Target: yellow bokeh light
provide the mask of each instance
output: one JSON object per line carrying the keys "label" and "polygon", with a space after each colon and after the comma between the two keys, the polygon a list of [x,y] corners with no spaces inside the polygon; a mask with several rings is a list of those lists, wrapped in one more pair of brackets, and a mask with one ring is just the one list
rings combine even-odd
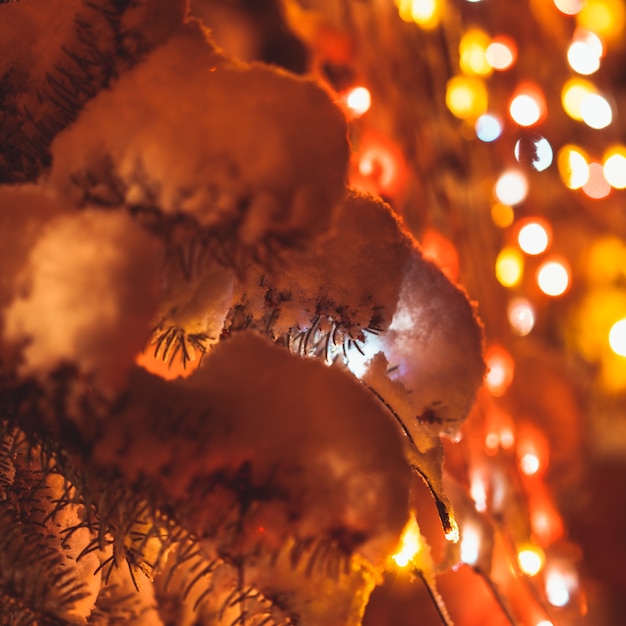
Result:
{"label": "yellow bokeh light", "polygon": [[396,0],[396,4],[398,8],[401,19],[407,22],[413,22],[425,29],[432,29],[439,25],[441,8],[440,5],[440,0]]}
{"label": "yellow bokeh light", "polygon": [[502,250],[497,257],[495,270],[497,279],[503,286],[512,287],[516,285],[520,282],[523,272],[524,262],[521,254],[516,248],[507,247]]}
{"label": "yellow bokeh light", "polygon": [[572,78],[565,83],[561,93],[561,100],[563,108],[569,117],[577,121],[582,121],[582,104],[588,95],[597,93],[597,89],[592,83],[587,80],[579,78]]}
{"label": "yellow bokeh light", "polygon": [[623,0],[586,0],[583,7],[577,16],[577,21],[579,25],[605,39],[616,39],[623,34],[626,17],[626,10]]}
{"label": "yellow bokeh light", "polygon": [[604,158],[603,169],[604,177],[611,186],[616,189],[626,189],[626,147],[622,146],[618,146],[608,150]]}
{"label": "yellow bokeh light", "polygon": [[528,183],[526,177],[521,171],[512,169],[505,172],[498,178],[494,187],[494,195],[499,202],[506,205],[513,206],[523,202],[527,195],[528,191]]}
{"label": "yellow bokeh light", "polygon": [[593,129],[601,129],[605,128],[611,124],[613,116],[611,105],[601,94],[590,94],[585,97],[581,103],[581,107],[580,111],[583,122]]}
{"label": "yellow bokeh light", "polygon": [[570,189],[579,189],[585,185],[589,179],[590,174],[589,165],[586,155],[581,149],[571,145],[565,145],[559,152],[557,160],[558,169],[563,183]]}
{"label": "yellow bokeh light", "polygon": [[514,220],[514,211],[511,206],[500,203],[495,203],[491,208],[491,218],[495,225],[501,228],[506,228],[512,224]]}
{"label": "yellow bokeh light", "polygon": [[556,259],[552,259],[545,262],[541,265],[537,273],[537,283],[542,292],[548,296],[555,297],[562,295],[568,290],[570,283],[570,272],[564,260]]}
{"label": "yellow bokeh light", "polygon": [[609,344],[614,353],[622,357],[626,357],[626,317],[612,324],[609,334]]}
{"label": "yellow bokeh light", "polygon": [[544,220],[529,220],[520,229],[518,235],[518,243],[521,249],[528,254],[532,255],[536,255],[540,254],[546,250],[550,242],[551,233],[549,225]]}
{"label": "yellow bokeh light", "polygon": [[495,37],[487,48],[485,54],[486,59],[490,66],[495,69],[501,71],[508,69],[514,64],[517,56],[517,51],[515,43],[507,37]]}
{"label": "yellow bokeh light", "polygon": [[475,119],[486,112],[488,104],[488,92],[486,87],[482,80],[476,77],[462,76],[456,76],[449,80],[447,84],[446,95],[446,105],[453,115],[461,119]]}
{"label": "yellow bokeh light", "polygon": [[406,567],[419,552],[422,546],[421,533],[414,516],[411,516],[404,530],[396,553],[391,557],[397,566],[402,568]]}
{"label": "yellow bokeh light", "polygon": [[487,60],[486,55],[486,51],[490,43],[490,39],[488,35],[482,31],[477,29],[469,29],[463,36],[459,44],[459,60],[461,69],[465,74],[474,75],[487,76],[492,73],[493,68]]}
{"label": "yellow bokeh light", "polygon": [[541,571],[545,563],[545,554],[539,546],[529,544],[520,548],[517,557],[519,568],[525,574],[529,576],[534,576]]}

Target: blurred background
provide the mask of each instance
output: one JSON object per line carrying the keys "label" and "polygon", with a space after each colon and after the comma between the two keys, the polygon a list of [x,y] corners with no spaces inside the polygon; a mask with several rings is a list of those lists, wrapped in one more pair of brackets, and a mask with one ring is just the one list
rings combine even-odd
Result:
{"label": "blurred background", "polygon": [[[386,198],[430,256],[476,300],[485,329],[489,374],[460,441],[446,443],[449,487],[461,528],[462,540],[454,556],[441,536],[432,501],[418,486],[414,495],[419,523],[443,572],[436,582],[456,624],[463,625],[527,624],[537,626],[590,624],[596,626],[626,623],[626,355],[626,4],[621,0],[292,0],[192,0],[192,12],[204,21],[223,50],[246,61],[259,60],[323,80],[347,115],[353,152],[350,185]],[[440,624],[442,620],[424,587],[400,570],[375,592],[365,618],[366,626]]]}

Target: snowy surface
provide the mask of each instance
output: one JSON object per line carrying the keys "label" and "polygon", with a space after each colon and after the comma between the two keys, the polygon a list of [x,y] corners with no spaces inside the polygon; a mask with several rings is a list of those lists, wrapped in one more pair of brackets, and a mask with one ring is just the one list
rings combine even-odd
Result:
{"label": "snowy surface", "polygon": [[326,230],[334,207],[343,192],[348,155],[345,121],[340,110],[333,105],[328,94],[311,80],[304,80],[267,66],[238,64],[223,58],[207,41],[204,33],[193,21],[107,90],[101,93],[85,107],[76,123],[58,136],[53,145],[52,183],[79,201],[89,199],[108,204],[112,199],[136,206],[149,206],[168,214],[184,213],[207,227],[227,229],[225,234],[245,247],[254,247],[267,238],[279,239],[285,245]]}

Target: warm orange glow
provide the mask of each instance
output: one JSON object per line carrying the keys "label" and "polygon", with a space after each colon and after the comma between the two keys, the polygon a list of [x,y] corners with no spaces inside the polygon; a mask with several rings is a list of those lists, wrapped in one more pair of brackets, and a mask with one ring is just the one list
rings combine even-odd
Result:
{"label": "warm orange glow", "polygon": [[506,228],[512,224],[514,220],[514,211],[512,207],[508,205],[500,203],[497,203],[491,206],[491,218],[495,225],[501,228]]}
{"label": "warm orange glow", "polygon": [[486,353],[485,358],[488,370],[485,380],[485,385],[492,395],[497,397],[503,395],[511,384],[514,374],[514,362],[509,352],[502,347],[494,344],[489,347]]}
{"label": "warm orange glow", "polygon": [[513,287],[519,283],[523,275],[524,261],[521,254],[516,248],[506,247],[497,255],[495,271],[497,280],[505,287]]}
{"label": "warm orange glow", "polygon": [[453,282],[457,282],[459,271],[459,260],[457,251],[455,247],[451,242],[435,229],[429,228],[424,233],[421,238],[422,247],[424,256],[434,261]]}
{"label": "warm orange glow", "polygon": [[448,108],[454,116],[460,119],[475,119],[486,112],[488,104],[488,92],[484,83],[480,78],[469,76],[456,76],[449,80],[447,84],[446,95],[446,104]]}
{"label": "warm orange glow", "polygon": [[610,40],[616,40],[623,34],[626,18],[626,8],[622,0],[585,0],[583,7],[577,16],[577,21],[579,25],[595,33],[601,37]]}
{"label": "warm orange glow", "polygon": [[176,359],[170,364],[167,362],[155,357],[152,349],[148,346],[146,350],[138,354],[135,359],[135,363],[149,372],[169,381],[178,378],[187,378],[196,370],[200,363],[200,359],[188,362],[184,368],[181,359]]}
{"label": "warm orange glow", "polygon": [[511,326],[515,333],[521,336],[525,336],[531,332],[535,324],[535,312],[534,308],[530,302],[523,298],[515,298],[508,304],[507,311],[508,319]]}
{"label": "warm orange glow", "polygon": [[425,29],[434,29],[440,22],[441,0],[396,0],[396,4],[398,8],[401,19],[407,22],[413,22]]}
{"label": "warm orange glow", "polygon": [[626,146],[618,145],[609,149],[604,156],[603,165],[603,169],[604,177],[611,186],[616,189],[626,189]]}
{"label": "warm orange glow", "polygon": [[480,529],[475,525],[467,522],[463,527],[461,538],[460,553],[461,561],[469,565],[474,565],[478,560],[480,554],[481,544],[481,538]]}
{"label": "warm orange glow", "polygon": [[488,76],[492,73],[493,69],[492,65],[487,61],[486,52],[490,42],[490,38],[486,33],[478,29],[470,29],[462,36],[459,46],[459,61],[461,69],[465,74],[472,75]]}
{"label": "warm orange glow", "polygon": [[526,178],[521,170],[513,169],[509,169],[500,175],[494,187],[494,194],[496,198],[500,203],[511,206],[517,205],[525,200],[528,192],[528,183]]}
{"label": "warm orange glow", "polygon": [[411,516],[403,532],[397,551],[392,557],[393,560],[398,567],[402,568],[406,567],[419,552],[422,546],[421,533],[414,516]]}
{"label": "warm orange glow", "polygon": [[547,470],[549,462],[549,445],[545,436],[541,430],[534,426],[528,423],[523,423],[518,426],[517,437],[517,456],[521,472],[527,476],[541,475]]}

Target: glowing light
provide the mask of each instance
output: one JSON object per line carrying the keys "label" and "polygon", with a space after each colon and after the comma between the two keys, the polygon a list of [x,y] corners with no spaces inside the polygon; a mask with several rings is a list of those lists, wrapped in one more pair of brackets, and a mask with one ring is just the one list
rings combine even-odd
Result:
{"label": "glowing light", "polygon": [[611,191],[611,187],[606,178],[605,180],[603,167],[599,163],[593,162],[589,164],[589,179],[582,188],[583,192],[589,197],[593,199],[601,199],[607,197]]}
{"label": "glowing light", "polygon": [[456,544],[459,540],[460,537],[459,530],[456,520],[452,517],[449,518],[450,526],[444,533],[446,540]]}
{"label": "glowing light", "polygon": [[494,193],[498,201],[506,205],[513,206],[519,204],[525,199],[528,192],[528,184],[526,178],[522,172],[518,170],[508,170],[499,177],[494,188]]}
{"label": "glowing light", "polygon": [[403,532],[398,550],[392,557],[397,566],[402,568],[407,566],[415,556],[419,553],[422,544],[420,530],[414,517],[412,515]]}
{"label": "glowing light", "polygon": [[446,95],[446,104],[451,113],[460,119],[470,119],[477,118],[486,112],[488,103],[488,94],[487,89],[482,80],[476,77],[464,76],[456,76],[449,80],[447,84]]}
{"label": "glowing light", "polygon": [[590,82],[581,78],[572,78],[565,83],[561,93],[561,100],[563,108],[567,114],[573,119],[577,121],[582,121],[582,104],[589,95],[593,94],[597,94],[597,88]]}
{"label": "glowing light", "polygon": [[512,382],[514,375],[514,362],[510,354],[503,348],[496,345],[491,345],[487,351],[485,358],[488,370],[485,379],[485,385],[492,395],[498,397],[504,394]]}
{"label": "glowing light", "polygon": [[553,622],[552,622],[548,620],[542,620],[535,625],[536,626],[554,626]]}
{"label": "glowing light", "polygon": [[526,300],[522,298],[516,298],[509,303],[507,311],[509,323],[515,332],[519,335],[524,336],[530,333],[534,326],[535,322],[535,311],[531,304]]}
{"label": "glowing light", "polygon": [[626,357],[626,318],[625,318],[618,321],[614,324],[612,326],[609,333],[609,344],[614,353],[620,356]]}
{"label": "glowing light", "polygon": [[491,74],[493,70],[492,66],[488,62],[486,56],[486,50],[490,43],[490,39],[488,35],[479,29],[469,29],[463,36],[459,44],[459,61],[461,69],[464,73],[483,76],[487,76]]}
{"label": "glowing light", "polygon": [[581,103],[581,112],[582,121],[590,127],[596,129],[601,129],[605,128],[611,124],[613,115],[611,106],[607,100],[600,94],[588,94]]}
{"label": "glowing light", "polygon": [[422,250],[425,257],[431,259],[441,268],[445,275],[454,282],[458,281],[459,269],[459,260],[457,251],[453,243],[436,230],[432,228],[428,228],[424,232],[421,238]]}
{"label": "glowing light", "polygon": [[505,228],[511,225],[514,220],[514,212],[511,206],[500,203],[496,203],[491,208],[491,218],[495,225],[501,228]]}
{"label": "glowing light", "polygon": [[520,459],[520,468],[523,474],[530,476],[535,474],[539,471],[540,467],[540,462],[537,456],[533,453],[528,453],[523,455]]}
{"label": "glowing light", "polygon": [[589,179],[590,174],[590,170],[586,155],[582,150],[574,146],[567,145],[560,150],[557,159],[557,163],[560,175],[565,185],[571,189],[578,189],[584,186]]}
{"label": "glowing light", "polygon": [[478,138],[479,139],[484,142],[491,142],[496,140],[502,133],[502,123],[499,117],[492,114],[484,114],[478,118],[475,124],[475,131]]}
{"label": "glowing light", "polygon": [[518,552],[517,559],[520,570],[525,574],[529,576],[535,576],[543,567],[545,563],[545,555],[543,551],[540,547],[533,545],[528,545],[521,548]]}
{"label": "glowing light", "polygon": [[513,120],[518,124],[525,127],[531,126],[542,120],[545,116],[546,110],[546,102],[543,93],[539,87],[532,83],[523,83],[516,91],[509,105],[509,112]]}
{"label": "glowing light", "polygon": [[515,43],[508,37],[500,36],[494,38],[487,48],[485,54],[486,59],[493,69],[503,71],[510,68],[514,63],[517,57],[517,51]]}
{"label": "glowing light", "polygon": [[[477,472],[473,472],[470,478],[470,495],[475,504],[476,511],[485,512],[487,509],[487,490],[484,482]],[[498,446],[499,439],[496,433],[496,443],[494,448]]]}
{"label": "glowing light", "polygon": [[556,569],[552,569],[547,573],[545,587],[547,599],[554,607],[565,607],[570,601],[574,583],[568,575]]}
{"label": "glowing light", "polygon": [[[544,137],[538,135],[530,139],[532,152],[530,164],[536,171],[543,171],[551,165],[553,160],[553,153],[552,148],[548,140]],[[520,163],[523,157],[522,150],[523,143],[521,139],[516,142],[514,153],[517,161]]]}
{"label": "glowing light", "polygon": [[622,146],[618,146],[608,151],[605,157],[603,167],[604,177],[611,186],[616,189],[626,189],[626,148]]}
{"label": "glowing light", "polygon": [[626,11],[624,5],[623,0],[586,0],[583,7],[577,16],[577,21],[579,25],[587,29],[596,33],[601,37],[605,39],[614,39],[618,37],[623,33],[626,16]]}
{"label": "glowing light", "polygon": [[541,265],[537,273],[537,282],[542,292],[549,296],[556,297],[562,295],[568,290],[570,281],[570,273],[564,261],[558,260],[548,260]]}
{"label": "glowing light", "polygon": [[516,285],[520,282],[523,272],[523,260],[521,255],[517,249],[507,247],[502,250],[497,257],[495,271],[497,280],[504,286],[508,287],[512,287]]}
{"label": "glowing light", "polygon": [[346,104],[354,116],[359,117],[365,114],[371,108],[371,94],[367,88],[360,86],[361,87],[356,87],[349,91],[346,97]]}
{"label": "glowing light", "polygon": [[578,29],[574,34],[573,43],[568,47],[567,57],[570,67],[579,74],[589,75],[597,71],[600,66],[600,60],[604,52],[602,42],[598,36],[594,33],[583,29]]}
{"label": "glowing light", "polygon": [[478,529],[472,525],[468,524],[464,526],[462,534],[460,550],[460,557],[462,562],[473,566],[478,560],[480,552],[480,533]]}
{"label": "glowing light", "polygon": [[567,15],[575,15],[581,11],[584,4],[584,0],[554,0],[554,3],[558,10]]}
{"label": "glowing light", "polygon": [[504,429],[500,434],[500,444],[503,449],[508,450],[512,448],[515,442],[515,437],[513,431],[509,429]]}
{"label": "glowing light", "polygon": [[355,166],[351,173],[350,185],[366,192],[393,196],[402,189],[407,180],[407,172],[406,163],[399,147],[386,136],[372,131],[368,131],[362,135],[358,152],[355,156]]}
{"label": "glowing light", "polygon": [[395,0],[399,10],[399,14],[402,19],[407,22],[413,22],[426,29],[430,29],[434,28],[438,25],[440,18],[440,7],[437,0]]}
{"label": "glowing light", "polygon": [[537,255],[543,253],[547,248],[550,242],[551,234],[550,226],[544,220],[531,220],[525,222],[518,234],[518,243],[521,249],[528,254],[533,255]]}

